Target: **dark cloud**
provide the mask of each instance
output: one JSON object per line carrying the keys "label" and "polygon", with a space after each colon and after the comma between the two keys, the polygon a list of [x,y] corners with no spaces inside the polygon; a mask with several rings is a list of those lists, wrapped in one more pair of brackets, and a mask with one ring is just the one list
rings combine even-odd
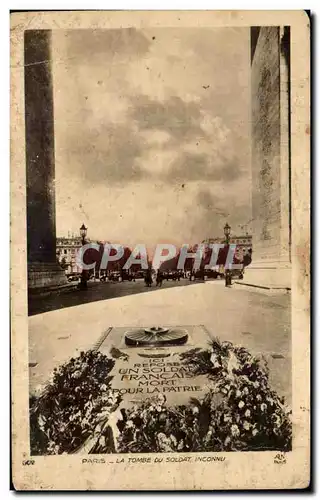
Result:
{"label": "dark cloud", "polygon": [[[145,95],[139,95],[131,99],[131,108],[128,115],[135,120],[141,130],[160,130],[169,134],[171,139],[167,146],[173,148],[178,145],[201,139],[210,142],[214,139],[208,135],[201,125],[203,117],[201,110],[201,103],[185,101],[179,97],[173,96],[163,102],[151,99]],[[229,150],[221,152],[212,154],[203,152],[199,153],[192,153],[184,152],[175,160],[168,173],[161,177],[170,182],[197,181],[201,180],[232,181],[242,175],[242,170],[236,157],[231,154]]]}
{"label": "dark cloud", "polygon": [[[140,131],[149,130],[159,130],[168,133],[171,139],[165,146],[167,151],[174,150],[178,147],[202,140],[210,146],[212,139],[201,127],[203,117],[199,103],[183,101],[180,97],[173,96],[163,102],[153,100],[145,95],[131,96],[126,122],[118,124],[114,123],[98,122],[93,127],[94,119],[94,112],[83,108],[79,115],[79,120],[75,130],[67,129],[65,144],[70,158],[76,158],[77,175],[92,183],[104,182],[125,184],[134,181],[139,181],[150,176],[147,170],[140,167],[138,160],[144,156],[153,146],[132,127],[134,121]],[[167,172],[158,174],[159,180],[170,183],[174,182],[181,183],[188,181],[221,181],[230,182],[235,180],[243,174],[239,161],[232,155],[228,149],[217,152],[208,147],[208,151],[195,153],[185,151],[180,153]]]}
{"label": "dark cloud", "polygon": [[209,180],[214,181],[231,181],[235,180],[242,175],[242,171],[235,159],[232,160],[225,158],[221,155],[214,160],[209,154],[202,153],[200,154],[185,152],[175,161],[166,175],[166,179],[173,182]]}
{"label": "dark cloud", "polygon": [[89,182],[95,184],[106,182],[126,184],[130,182],[139,180],[149,174],[136,165],[135,160],[142,154],[146,147],[143,143],[129,127],[124,125],[103,125],[98,129],[83,128],[81,135],[78,129],[76,135],[69,137],[68,144],[68,152],[72,158],[76,157],[77,161],[75,166],[78,177],[83,177]]}
{"label": "dark cloud", "polygon": [[217,193],[207,188],[200,188],[195,197],[194,202],[200,210],[197,217],[193,221],[191,225],[192,234],[196,235],[200,241],[206,238],[216,236],[223,236],[223,226],[227,221],[231,226],[233,234],[240,234],[244,231],[242,225],[252,218],[251,211],[251,199],[249,195],[248,200],[243,199],[240,204],[235,193],[226,190],[222,198],[221,193]]}
{"label": "dark cloud", "polygon": [[71,60],[73,59],[79,62],[89,64],[102,56],[105,59],[110,60],[110,58],[117,57],[123,58],[131,55],[137,57],[141,56],[148,52],[151,41],[139,31],[134,28],[128,28],[126,29],[100,29],[94,30],[87,29],[69,30],[65,32],[67,47],[67,52]]}
{"label": "dark cloud", "polygon": [[226,216],[228,215],[226,211],[221,208],[221,199],[220,199],[212,194],[209,189],[201,189],[198,193],[196,199],[196,204],[205,210],[216,214],[217,215]]}
{"label": "dark cloud", "polygon": [[140,95],[135,97],[131,98],[131,108],[130,115],[138,124],[141,129],[162,130],[172,135],[175,139],[179,140],[197,137],[203,137],[204,133],[200,126],[201,115],[199,105],[193,102],[187,102],[176,96],[173,96],[163,102],[151,99],[146,95]]}

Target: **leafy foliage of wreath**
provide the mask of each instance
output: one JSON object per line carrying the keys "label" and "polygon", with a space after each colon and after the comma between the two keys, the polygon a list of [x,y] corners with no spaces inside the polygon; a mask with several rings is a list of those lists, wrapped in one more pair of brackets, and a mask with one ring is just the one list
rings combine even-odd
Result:
{"label": "leafy foliage of wreath", "polygon": [[[196,375],[207,375],[211,388],[202,400],[192,399],[185,405],[168,406],[164,394],[155,399],[145,400],[129,409],[119,411],[120,398],[114,395],[110,385],[111,379],[110,374],[115,362],[101,353],[92,351],[82,352],[78,358],[72,358],[54,371],[53,378],[39,398],[32,399],[30,406],[31,448],[33,454],[49,454],[72,453],[84,447],[87,453],[188,452],[275,450],[287,451],[291,449],[292,433],[290,413],[284,402],[270,386],[268,366],[264,359],[251,355],[249,351],[242,347],[235,346],[229,342],[214,340],[207,349],[193,349],[181,354],[181,358]],[[121,415],[121,422],[117,415]]]}
{"label": "leafy foliage of wreath", "polygon": [[[66,363],[55,369],[50,383],[48,383],[39,398],[33,397],[30,403],[30,430],[31,450],[33,455],[72,453],[77,451],[93,434],[102,439],[110,415],[118,406],[119,398],[114,396],[110,387],[111,378],[109,374],[116,362],[99,352],[88,351],[81,353],[79,357],[71,359]],[[104,448],[112,451],[109,447],[110,443],[107,439],[104,443]]]}
{"label": "leafy foliage of wreath", "polygon": [[172,407],[165,406],[165,396],[161,396],[155,401],[150,399],[128,411],[124,428],[118,440],[120,452],[160,452],[215,451],[276,450],[287,451],[291,449],[292,433],[290,415],[291,411],[285,406],[284,401],[270,388],[268,367],[264,359],[253,356],[244,347],[237,347],[228,342],[221,342],[214,340],[208,350],[194,349],[180,356],[192,368],[195,375],[207,375],[212,384],[210,390],[202,400],[191,399],[189,404]]}

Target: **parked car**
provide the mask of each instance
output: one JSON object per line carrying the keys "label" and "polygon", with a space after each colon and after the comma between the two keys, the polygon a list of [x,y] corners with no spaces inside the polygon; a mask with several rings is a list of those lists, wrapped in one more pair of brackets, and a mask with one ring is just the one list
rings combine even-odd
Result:
{"label": "parked car", "polygon": [[111,272],[111,273],[106,275],[106,274],[100,276],[100,281],[102,282],[111,281],[116,282],[120,281],[120,273],[118,272]]}
{"label": "parked car", "polygon": [[108,277],[109,281],[117,282],[120,281],[120,273],[118,272],[114,272],[110,273]]}
{"label": "parked car", "polygon": [[167,272],[163,274],[163,278],[167,280],[174,280],[172,281],[180,280],[180,275],[178,271],[167,271]]}
{"label": "parked car", "polygon": [[[225,279],[225,271],[224,266],[220,266],[218,270],[207,270],[205,275],[209,278],[218,279]],[[243,279],[243,268],[239,269],[231,269],[231,275],[232,279]]]}
{"label": "parked car", "polygon": [[224,273],[214,269],[208,269],[210,270],[205,270],[205,275],[207,278],[211,278],[215,279],[222,278],[224,277]]}
{"label": "parked car", "polygon": [[243,279],[244,272],[242,267],[241,269],[232,269],[231,272],[232,279]]}
{"label": "parked car", "polygon": [[193,276],[194,280],[204,280],[205,278],[205,271],[203,270],[198,270],[193,273]]}
{"label": "parked car", "polygon": [[72,282],[79,281],[80,277],[80,275],[76,274],[74,275],[69,275],[67,279],[68,279],[68,282]]}
{"label": "parked car", "polygon": [[144,278],[144,271],[137,271],[132,273],[132,277],[135,279],[139,279]]}
{"label": "parked car", "polygon": [[120,275],[121,281],[129,281],[131,282],[133,278],[133,277],[130,273],[123,271],[122,271]]}

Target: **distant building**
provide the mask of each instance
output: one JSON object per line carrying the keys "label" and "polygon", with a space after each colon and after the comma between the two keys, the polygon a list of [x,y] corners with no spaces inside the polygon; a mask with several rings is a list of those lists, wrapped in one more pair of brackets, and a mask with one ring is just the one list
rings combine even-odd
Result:
{"label": "distant building", "polygon": [[57,258],[60,264],[68,275],[70,273],[80,272],[77,266],[76,261],[76,255],[77,251],[81,248],[82,244],[80,237],[58,237],[56,240],[56,252]]}
{"label": "distant building", "polygon": [[[248,235],[236,236],[230,236],[230,244],[235,244],[238,246],[236,247],[247,249],[252,248],[252,236],[247,234]],[[225,237],[218,237],[214,238],[210,238],[206,239],[201,243],[210,244],[223,244],[225,241]]]}
{"label": "distant building", "polygon": [[[236,257],[242,260],[244,256],[248,253],[251,248],[252,251],[252,236],[247,234],[246,235],[234,236],[230,236],[230,244],[236,244],[236,251],[235,253]],[[207,244],[225,244],[225,237],[217,237],[215,238],[209,238],[202,241],[202,243]]]}

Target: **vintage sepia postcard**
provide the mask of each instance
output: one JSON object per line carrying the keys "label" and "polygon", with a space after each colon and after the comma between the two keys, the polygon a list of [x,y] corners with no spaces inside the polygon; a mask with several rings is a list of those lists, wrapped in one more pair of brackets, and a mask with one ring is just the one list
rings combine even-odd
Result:
{"label": "vintage sepia postcard", "polygon": [[12,481],[15,490],[213,490],[306,489],[310,483],[310,37],[309,17],[302,11],[69,11],[12,13],[11,20],[11,243]]}

